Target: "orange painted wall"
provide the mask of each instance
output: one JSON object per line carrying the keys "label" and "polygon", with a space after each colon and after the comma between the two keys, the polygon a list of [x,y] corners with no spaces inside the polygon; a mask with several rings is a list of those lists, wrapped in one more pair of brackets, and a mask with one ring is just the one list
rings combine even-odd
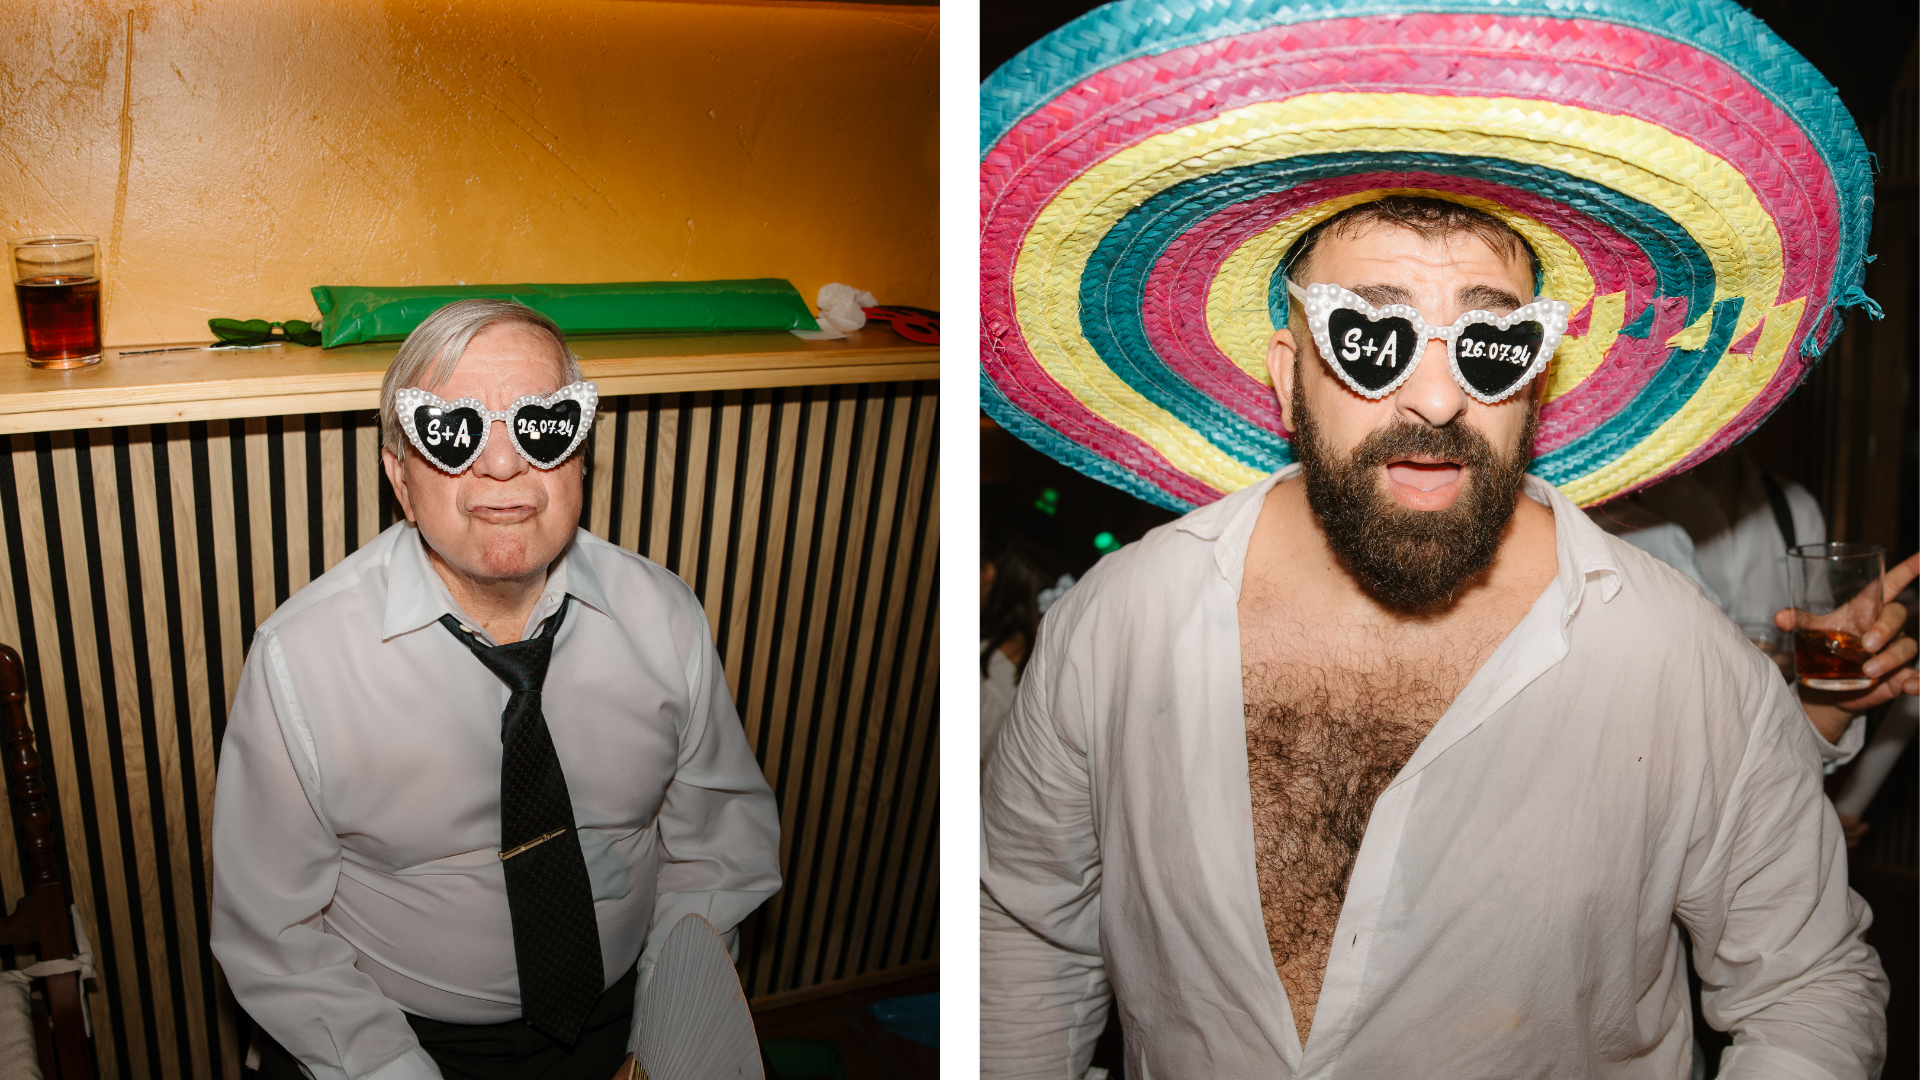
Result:
{"label": "orange painted wall", "polygon": [[[937,9],[824,3],[733,4],[608,0],[139,0],[126,4],[49,0],[0,8],[0,226],[9,235],[67,230],[99,234],[105,247],[106,341],[111,345],[209,339],[208,317],[313,318],[310,285],[788,277],[809,299],[830,280],[866,288],[884,302],[937,307]],[[15,305],[0,302],[0,350],[22,349]]]}

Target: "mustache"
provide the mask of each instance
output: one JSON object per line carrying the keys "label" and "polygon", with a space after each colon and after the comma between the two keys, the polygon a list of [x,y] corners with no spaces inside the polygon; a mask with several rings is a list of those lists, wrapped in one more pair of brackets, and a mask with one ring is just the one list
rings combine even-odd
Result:
{"label": "mustache", "polygon": [[1396,419],[1387,426],[1369,433],[1351,452],[1352,463],[1359,468],[1374,468],[1405,457],[1427,457],[1447,460],[1475,470],[1492,470],[1507,463],[1479,430],[1457,423],[1435,428]]}

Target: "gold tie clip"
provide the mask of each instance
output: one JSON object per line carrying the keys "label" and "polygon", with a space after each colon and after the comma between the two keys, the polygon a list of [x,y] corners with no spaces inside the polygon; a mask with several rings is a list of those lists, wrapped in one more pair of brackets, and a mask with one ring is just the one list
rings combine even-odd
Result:
{"label": "gold tie clip", "polygon": [[566,828],[562,827],[499,854],[499,858],[503,861],[522,853],[544,842],[559,836],[566,832]]}

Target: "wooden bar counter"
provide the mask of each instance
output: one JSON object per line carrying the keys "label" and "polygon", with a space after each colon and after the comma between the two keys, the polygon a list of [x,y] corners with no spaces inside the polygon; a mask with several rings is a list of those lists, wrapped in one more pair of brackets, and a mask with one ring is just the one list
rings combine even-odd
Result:
{"label": "wooden bar counter", "polygon": [[[340,411],[376,407],[381,379],[397,350],[397,342],[324,349],[288,345],[254,350],[148,351],[179,346],[135,345],[107,349],[102,362],[82,368],[53,370],[30,368],[23,353],[0,353],[0,434]],[[605,336],[570,339],[588,379],[596,382],[603,399],[627,394],[903,381],[937,378],[938,347],[909,342],[884,326],[873,326],[840,340],[810,341],[787,334]]]}
{"label": "wooden bar counter", "polygon": [[[0,355],[0,637],[24,656],[29,712],[49,770],[61,853],[99,973],[86,989],[101,1080],[240,1079],[247,1030],[206,947],[210,910],[208,833],[227,709],[255,629],[281,602],[400,518],[383,472],[376,400],[395,344],[345,347],[141,353],[158,345],[111,349],[100,364],[60,372],[30,369],[21,353]],[[781,804],[784,889],[744,925],[741,976],[755,1000],[929,962],[936,955],[937,775],[938,351],[876,326],[845,340],[812,342],[786,334],[572,339],[601,404],[584,452],[583,527],[676,572],[702,601],[748,738]],[[9,911],[24,893],[13,826],[0,799],[0,901]]]}

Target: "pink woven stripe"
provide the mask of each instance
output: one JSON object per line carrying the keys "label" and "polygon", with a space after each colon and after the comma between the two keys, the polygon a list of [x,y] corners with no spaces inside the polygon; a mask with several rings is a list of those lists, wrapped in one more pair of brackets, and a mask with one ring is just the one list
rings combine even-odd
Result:
{"label": "pink woven stripe", "polygon": [[[1327,200],[1358,191],[1405,187],[1452,191],[1501,203],[1544,223],[1576,248],[1594,277],[1597,293],[1626,293],[1626,309],[1633,313],[1652,300],[1656,277],[1653,266],[1627,238],[1592,217],[1537,194],[1479,180],[1438,174],[1382,172],[1309,183],[1230,207],[1203,220],[1172,243],[1157,262],[1147,284],[1143,317],[1148,338],[1166,365],[1252,423],[1285,437],[1273,391],[1249,376],[1217,349],[1205,320],[1205,298],[1223,263],[1239,245],[1277,222]],[[1544,452],[1574,440],[1630,401],[1661,366],[1666,351],[1640,348],[1637,343],[1615,347],[1601,368],[1578,391],[1555,400],[1543,412],[1537,449]],[[1576,318],[1585,324],[1585,309]]]}
{"label": "pink woven stripe", "polygon": [[1145,286],[1144,328],[1150,344],[1168,368],[1252,424],[1283,438],[1288,438],[1273,389],[1251,377],[1216,347],[1207,324],[1206,297],[1222,263],[1245,241],[1280,220],[1327,197],[1312,198],[1305,186],[1244,202],[1215,213],[1175,239],[1157,261]]}
{"label": "pink woven stripe", "polygon": [[[1195,507],[1208,504],[1225,494],[1172,465],[1158,450],[1087,409],[1039,366],[1027,349],[1015,323],[989,314],[984,298],[981,324],[982,368],[1014,406],[1078,444]],[[1008,305],[1003,297],[995,308],[1004,312]]]}

